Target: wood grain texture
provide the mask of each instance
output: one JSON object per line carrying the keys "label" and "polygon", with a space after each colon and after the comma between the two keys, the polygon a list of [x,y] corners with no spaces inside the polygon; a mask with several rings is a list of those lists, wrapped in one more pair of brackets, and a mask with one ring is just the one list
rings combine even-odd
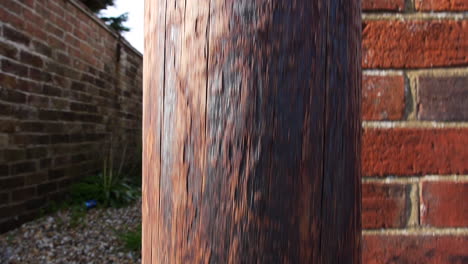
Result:
{"label": "wood grain texture", "polygon": [[360,71],[360,1],[331,0],[310,1],[304,0],[147,0],[145,10],[144,116],[143,249],[143,263],[360,263]]}

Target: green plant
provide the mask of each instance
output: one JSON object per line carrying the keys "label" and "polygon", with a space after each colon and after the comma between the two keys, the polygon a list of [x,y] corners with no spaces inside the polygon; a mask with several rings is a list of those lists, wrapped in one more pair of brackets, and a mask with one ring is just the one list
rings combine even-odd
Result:
{"label": "green plant", "polygon": [[15,236],[11,233],[9,233],[7,236],[6,240],[9,246],[10,244],[10,246],[13,245],[14,237]]}
{"label": "green plant", "polygon": [[41,218],[47,215],[53,214],[58,212],[69,208],[73,206],[73,204],[71,200],[69,199],[65,199],[59,202],[58,202],[54,200],[49,201],[46,207],[40,209],[39,214],[39,218]]}
{"label": "green plant", "polygon": [[131,155],[128,155],[130,159],[126,162],[126,166],[123,169],[123,173],[128,176],[129,180],[130,181],[132,185],[141,187],[142,183],[142,148],[141,139],[134,144],[135,148],[130,151]]}
{"label": "green plant", "polygon": [[[129,31],[130,29],[128,27],[124,26],[124,24],[128,19],[128,15],[129,14],[125,13],[119,16],[113,17],[106,17],[100,16],[100,17],[109,27],[113,29],[120,34],[120,33]],[[114,6],[114,0],[81,0],[82,3],[88,7],[91,11],[95,13],[99,16],[99,12],[102,10],[106,9],[110,6]]]}
{"label": "green plant", "polygon": [[90,10],[96,13],[103,9],[105,9],[109,6],[113,6],[114,4],[114,0],[81,0]]}
{"label": "green plant", "polygon": [[102,20],[111,28],[120,33],[123,32],[127,32],[131,29],[123,25],[128,19],[128,13],[124,13],[119,16],[115,17],[101,17]]}
{"label": "green plant", "polygon": [[113,175],[109,172],[105,172],[95,176],[90,176],[71,186],[71,199],[74,204],[82,204],[86,201],[93,199],[97,201],[99,206],[108,207],[120,207],[126,205],[135,200],[141,195],[140,188],[131,185],[124,177]]}
{"label": "green plant", "polygon": [[86,215],[86,210],[82,206],[76,205],[74,206],[72,206],[70,210],[71,215],[70,225],[72,228],[76,227],[80,225],[84,225],[84,221],[83,220]]}
{"label": "green plant", "polygon": [[123,149],[122,156],[116,161],[114,154],[115,149],[113,147],[111,143],[107,153],[104,155],[102,172],[97,175],[88,177],[72,185],[71,190],[71,199],[75,205],[77,203],[83,204],[85,201],[93,199],[97,201],[100,206],[107,207],[120,207],[128,204],[141,196],[141,190],[140,186],[134,182],[137,177],[131,177],[125,176],[123,168],[126,160],[126,145]]}
{"label": "green plant", "polygon": [[[40,217],[47,215],[66,210],[70,213],[69,227],[75,227],[84,224],[83,220],[87,210],[85,206],[85,202],[91,200],[97,200],[97,207],[121,207],[127,205],[141,197],[141,147],[136,145],[136,154],[128,156],[133,157],[132,161],[127,159],[127,146],[120,148],[113,148],[112,137],[109,141],[108,147],[104,148],[102,172],[86,177],[72,184],[68,195],[62,200],[58,202],[51,200],[46,207],[40,209]],[[58,225],[64,225],[62,218],[58,218]],[[114,155],[118,153],[121,155]]]}
{"label": "green plant", "polygon": [[136,230],[132,230],[128,231],[118,234],[118,235],[120,239],[123,243],[125,248],[129,251],[137,252],[141,250],[142,228],[140,223]]}

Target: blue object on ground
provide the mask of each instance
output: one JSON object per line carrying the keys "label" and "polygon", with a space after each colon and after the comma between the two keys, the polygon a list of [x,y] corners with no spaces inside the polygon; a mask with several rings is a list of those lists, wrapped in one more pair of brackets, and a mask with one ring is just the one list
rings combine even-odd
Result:
{"label": "blue object on ground", "polygon": [[85,202],[85,205],[87,209],[90,209],[96,206],[97,205],[97,201],[95,200],[89,200]]}

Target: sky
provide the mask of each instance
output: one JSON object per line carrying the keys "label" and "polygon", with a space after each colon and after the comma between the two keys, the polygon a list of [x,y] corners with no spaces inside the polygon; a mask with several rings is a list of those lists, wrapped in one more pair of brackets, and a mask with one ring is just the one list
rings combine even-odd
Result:
{"label": "sky", "polygon": [[122,14],[128,12],[128,21],[124,25],[130,28],[130,31],[123,34],[126,39],[138,50],[143,54],[144,46],[144,35],[143,31],[144,21],[144,0],[115,0],[115,5],[105,10],[101,11],[101,14],[105,16],[117,16]]}

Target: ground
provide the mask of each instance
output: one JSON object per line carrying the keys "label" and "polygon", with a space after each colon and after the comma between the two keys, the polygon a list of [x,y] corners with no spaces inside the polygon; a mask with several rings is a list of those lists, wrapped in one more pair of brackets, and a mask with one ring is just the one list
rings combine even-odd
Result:
{"label": "ground", "polygon": [[63,210],[23,225],[19,228],[4,234],[0,235],[0,263],[17,264],[33,263],[38,264],[45,263],[49,264],[60,263],[140,263],[140,253],[127,250],[118,235],[129,230],[135,230],[141,224],[141,200],[132,205],[124,208],[92,209],[85,213],[79,214],[70,210]]}

